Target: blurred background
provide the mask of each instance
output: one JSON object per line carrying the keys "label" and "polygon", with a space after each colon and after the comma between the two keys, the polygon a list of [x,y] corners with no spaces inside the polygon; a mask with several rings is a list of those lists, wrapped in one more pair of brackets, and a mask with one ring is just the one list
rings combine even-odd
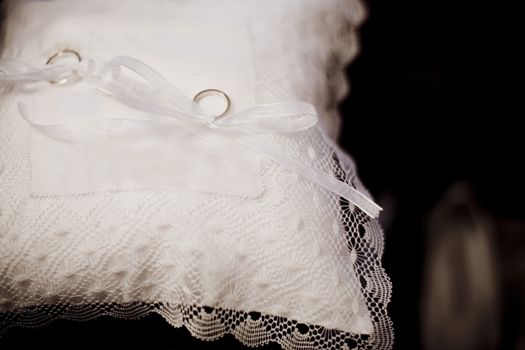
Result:
{"label": "blurred background", "polygon": [[385,230],[386,246],[383,264],[393,283],[393,294],[389,309],[395,328],[395,349],[525,349],[525,215],[522,159],[523,143],[522,129],[518,127],[518,110],[512,105],[518,90],[509,84],[518,75],[512,70],[510,48],[517,45],[509,40],[518,22],[512,19],[512,10],[505,2],[414,0],[397,1],[367,0],[369,18],[361,29],[361,53],[347,71],[353,90],[343,105],[344,130],[339,141],[356,159],[360,177],[384,208],[381,219]]}

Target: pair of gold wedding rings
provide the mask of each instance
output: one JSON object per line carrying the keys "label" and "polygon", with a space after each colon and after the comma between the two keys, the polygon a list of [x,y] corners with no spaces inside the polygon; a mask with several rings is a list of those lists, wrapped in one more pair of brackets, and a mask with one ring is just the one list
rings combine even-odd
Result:
{"label": "pair of gold wedding rings", "polygon": [[[228,95],[222,91],[218,89],[206,89],[197,93],[193,98],[194,102],[198,103],[204,98],[211,95],[217,95],[221,97],[225,100],[226,104],[223,112],[215,116],[216,119],[222,117],[228,113],[231,107],[231,101]],[[58,52],[48,58],[46,65],[50,65],[55,63],[63,59],[69,58],[73,58],[80,62],[82,61],[82,57],[77,51],[70,49],[65,49]],[[77,81],[79,78],[78,74],[73,73],[69,76],[63,78],[59,80],[51,80],[50,83],[57,85],[63,85]]]}

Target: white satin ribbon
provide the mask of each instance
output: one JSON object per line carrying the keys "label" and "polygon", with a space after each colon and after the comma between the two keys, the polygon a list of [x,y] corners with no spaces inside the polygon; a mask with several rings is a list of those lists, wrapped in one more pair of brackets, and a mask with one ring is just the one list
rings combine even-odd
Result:
{"label": "white satin ribbon", "polygon": [[[47,65],[43,67],[35,67],[21,61],[0,59],[0,80],[31,82],[58,80],[70,74],[77,74],[95,87],[107,93],[127,106],[155,115],[172,117],[181,122],[203,124],[218,131],[228,131],[251,134],[256,133],[293,133],[309,129],[317,124],[318,119],[315,107],[307,103],[297,101],[266,104],[261,104],[221,118],[217,118],[205,114],[198,104],[178,90],[167,80],[149,66],[133,58],[125,56],[117,56],[109,62],[95,57],[76,63]],[[308,179],[346,199],[374,218],[378,216],[381,208],[370,199],[349,185],[337,179],[332,175],[304,164],[286,155],[282,151],[256,141],[252,138],[240,137],[232,139],[273,160]],[[71,123],[55,125],[34,124],[28,116],[24,106],[20,106],[21,114],[30,125],[47,136],[63,139],[65,134],[75,137],[75,130],[80,135],[86,135],[85,123]],[[134,79],[126,78],[122,73],[122,68],[126,68],[142,77],[148,84],[141,83]],[[106,119],[92,122],[101,126],[116,121],[147,122],[142,120],[116,119]]]}

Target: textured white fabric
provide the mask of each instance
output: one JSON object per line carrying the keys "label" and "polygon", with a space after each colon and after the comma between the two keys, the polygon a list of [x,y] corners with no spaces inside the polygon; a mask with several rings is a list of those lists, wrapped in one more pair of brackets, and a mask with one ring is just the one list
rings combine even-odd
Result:
{"label": "textured white fabric", "polygon": [[[33,193],[53,194],[60,193],[75,193],[144,188],[185,187],[189,184],[197,191],[255,197],[261,190],[259,174],[259,155],[223,142],[220,148],[181,128],[167,129],[163,126],[154,125],[123,134],[113,135],[73,148],[34,132],[31,141]],[[194,16],[163,17],[153,26],[147,22],[140,26],[140,34],[145,40],[135,37],[131,44],[124,47],[105,45],[84,48],[85,44],[72,44],[86,56],[91,49],[95,54],[107,56],[128,53],[149,61],[168,79],[175,82],[185,94],[192,96],[203,89],[217,86],[235,97],[232,113],[255,104],[251,90],[244,87],[253,85],[253,76],[247,31],[239,23],[242,17],[231,17],[227,22],[201,12],[197,21]],[[109,118],[125,115],[130,118],[139,118],[140,114],[107,97],[86,84],[77,84],[66,89],[43,89],[34,95],[35,123],[71,123],[71,112],[76,110],[75,119],[80,121]],[[114,11],[92,13],[94,4],[84,0],[85,9],[56,4],[63,15],[46,36],[52,38],[69,32],[72,20],[82,34],[95,19],[101,33],[108,33],[123,40],[130,35],[129,28],[146,20],[135,11],[115,18]],[[52,169],[47,165],[61,156]],[[77,174],[70,174],[72,168]],[[189,165],[199,164],[198,168]]]}
{"label": "textured white fabric", "polygon": [[[229,332],[248,345],[259,345],[274,339],[287,349],[321,348],[340,349],[352,338],[359,347],[390,348],[392,340],[391,327],[386,311],[391,286],[379,263],[384,243],[378,223],[344,200],[269,159],[225,142],[213,147],[177,129],[147,129],[113,138],[111,152],[104,152],[104,145],[94,142],[86,148],[96,156],[77,157],[71,148],[37,134],[19,115],[18,101],[66,101],[69,106],[78,106],[78,114],[52,113],[62,109],[34,103],[41,122],[136,112],[110,101],[97,108],[99,96],[82,84],[55,88],[44,82],[29,88],[2,82],[0,100],[0,330],[15,324],[40,324],[55,317],[89,319],[105,313],[128,318],[155,310],[176,326],[185,325],[197,337],[211,340]],[[288,0],[272,6],[261,0],[131,1],[92,1],[74,0],[33,1],[15,1],[8,18],[3,57],[43,64],[50,55],[67,47],[82,53],[104,56],[130,55],[149,63],[189,96],[212,86],[228,92],[237,111],[255,104],[298,100],[312,103],[318,109],[322,126],[292,135],[275,134],[256,136],[315,168],[328,172],[366,193],[358,181],[351,160],[332,143],[338,130],[337,103],[347,91],[341,68],[356,54],[355,30],[365,15],[359,2],[346,0]],[[138,171],[128,168],[107,173],[115,162],[149,168]],[[298,329],[299,322],[309,325],[305,332]],[[38,94],[46,94],[51,97],[37,100]],[[262,313],[256,318],[250,312]]]}

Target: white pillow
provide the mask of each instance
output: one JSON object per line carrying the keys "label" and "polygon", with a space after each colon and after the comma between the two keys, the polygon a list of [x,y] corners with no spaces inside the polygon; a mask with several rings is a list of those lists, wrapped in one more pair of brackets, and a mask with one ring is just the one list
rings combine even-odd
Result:
{"label": "white pillow", "polygon": [[[84,80],[59,88],[46,82],[30,85],[1,82],[0,101],[0,331],[14,325],[35,325],[57,317],[89,319],[102,314],[130,317],[149,312],[158,312],[175,326],[185,326],[197,337],[210,340],[231,332],[243,343],[254,346],[276,340],[286,349],[338,349],[353,342],[362,347],[389,348],[392,342],[391,325],[385,310],[390,297],[390,284],[380,264],[384,240],[378,221],[336,194],[321,187],[271,159],[231,142],[231,136],[218,136],[215,143],[190,128],[145,124],[139,129],[122,130],[74,144],[60,142],[39,133],[21,118],[21,104],[35,123],[57,124],[123,116],[136,120],[149,117],[106,96]],[[361,4],[354,0],[289,0],[270,5],[262,0],[141,1],[25,0],[11,2],[2,57],[42,66],[55,53],[68,48],[81,54],[109,58],[126,54],[149,64],[189,97],[206,88],[219,88],[232,98],[232,113],[260,104],[300,100],[316,106],[321,125],[293,134],[252,135],[247,137],[277,147],[313,169],[321,170],[367,194],[357,178],[351,159],[333,143],[339,128],[337,104],[348,91],[342,69],[357,53],[354,29],[365,17]]]}

